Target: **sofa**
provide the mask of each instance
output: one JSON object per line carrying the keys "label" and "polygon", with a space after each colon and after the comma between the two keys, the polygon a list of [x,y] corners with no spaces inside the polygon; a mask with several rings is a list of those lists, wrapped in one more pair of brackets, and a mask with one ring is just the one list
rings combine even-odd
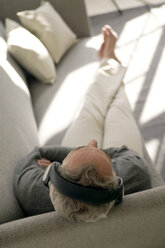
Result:
{"label": "sofa", "polygon": [[[140,144],[143,155],[147,162],[151,177],[152,189],[125,196],[123,203],[113,208],[110,212],[108,218],[95,223],[72,223],[57,215],[56,211],[36,216],[26,217],[13,192],[13,172],[17,162],[37,146],[52,145],[73,145],[67,140],[65,135],[71,127],[77,115],[85,95],[94,77],[95,72],[98,66],[96,51],[92,45],[94,38],[90,36],[90,24],[87,15],[84,0],[51,0],[50,2],[77,36],[78,40],[66,53],[56,66],[56,71],[57,77],[54,84],[44,84],[28,73],[13,57],[8,51],[5,29],[5,18],[10,18],[19,22],[16,12],[28,9],[36,9],[40,4],[40,0],[34,0],[24,1],[18,0],[0,0],[0,15],[1,19],[0,28],[0,140],[0,248],[29,248],[33,247],[37,248],[48,247],[52,248],[59,247],[76,247],[81,248],[94,246],[99,248],[102,247],[122,248],[143,247],[164,247],[165,241],[165,188],[164,183],[154,166],[146,150],[143,139],[138,128],[135,124],[140,140]],[[127,98],[123,88],[121,90],[124,97]],[[112,135],[118,135],[114,129]]]}

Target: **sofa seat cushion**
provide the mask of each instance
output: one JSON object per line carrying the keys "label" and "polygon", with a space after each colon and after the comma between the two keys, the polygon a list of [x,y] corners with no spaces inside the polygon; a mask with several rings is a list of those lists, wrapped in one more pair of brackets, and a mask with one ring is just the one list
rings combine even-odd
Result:
{"label": "sofa seat cushion", "polygon": [[17,162],[32,150],[34,146],[38,145],[38,141],[37,128],[35,120],[31,103],[31,99],[29,91],[26,84],[25,78],[21,69],[11,57],[8,54],[6,58],[4,56],[0,57],[0,80],[1,84],[0,97],[0,161],[0,208],[0,223],[6,222],[20,218],[24,216],[23,212],[16,199],[13,190],[13,174],[14,168]]}
{"label": "sofa seat cushion", "polygon": [[70,125],[76,115],[79,111],[83,97],[87,89],[91,83],[98,65],[97,58],[97,54],[95,49],[90,47],[91,46],[90,42],[94,42],[96,45],[99,40],[96,36],[95,42],[88,38],[80,39],[70,50],[63,58],[57,67],[57,77],[55,85],[41,85],[36,81],[30,82],[29,87],[31,92],[34,109],[38,126],[40,143],[41,145],[54,144],[61,144],[62,139],[66,131]]}

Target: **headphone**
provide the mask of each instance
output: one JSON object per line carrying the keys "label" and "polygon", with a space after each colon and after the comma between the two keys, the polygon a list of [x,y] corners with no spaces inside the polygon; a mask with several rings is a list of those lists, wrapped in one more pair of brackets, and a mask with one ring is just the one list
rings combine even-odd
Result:
{"label": "headphone", "polygon": [[88,187],[75,183],[69,181],[64,178],[59,174],[58,169],[61,164],[57,162],[54,162],[49,165],[43,177],[43,182],[48,188],[48,184],[50,180],[51,181],[57,191],[62,194],[68,197],[82,202],[89,203],[95,205],[107,203],[115,200],[115,204],[117,204],[121,203],[123,198],[124,192],[123,180],[119,177],[117,177],[118,181],[118,186],[117,188],[113,190],[96,188],[94,187]]}

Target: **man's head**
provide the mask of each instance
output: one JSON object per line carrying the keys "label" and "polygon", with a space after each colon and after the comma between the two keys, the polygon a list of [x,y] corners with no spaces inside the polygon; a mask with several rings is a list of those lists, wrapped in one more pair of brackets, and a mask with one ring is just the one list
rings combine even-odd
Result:
{"label": "man's head", "polygon": [[63,162],[63,166],[65,166],[65,168],[71,171],[73,171],[81,169],[85,165],[89,165],[89,164],[93,165],[96,169],[98,174],[101,178],[106,178],[112,176],[113,174],[111,159],[104,151],[98,148],[97,147],[97,141],[95,140],[91,140],[87,146],[78,147],[70,153],[68,155],[64,160]]}
{"label": "man's head", "polygon": [[[59,168],[59,172],[63,177],[69,181],[80,184],[86,186],[92,186],[100,188],[114,189],[118,186],[118,182],[115,174],[112,168],[112,164],[111,159],[103,150],[97,148],[97,143],[95,140],[91,140],[87,146],[80,147],[72,151],[64,160],[62,164]],[[61,215],[71,220],[90,222],[96,221],[102,218],[105,218],[110,210],[114,204],[114,201],[109,203],[97,205],[88,204],[86,203],[71,199],[59,193],[54,187],[52,183],[50,183],[50,196],[55,209]]]}

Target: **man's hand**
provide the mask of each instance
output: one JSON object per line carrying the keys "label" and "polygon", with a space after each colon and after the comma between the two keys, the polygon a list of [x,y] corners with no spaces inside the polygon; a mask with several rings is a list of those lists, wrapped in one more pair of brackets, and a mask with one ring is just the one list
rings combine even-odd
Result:
{"label": "man's hand", "polygon": [[47,167],[51,164],[51,161],[50,161],[45,158],[41,158],[43,159],[37,160],[37,164],[42,167],[46,168]]}

